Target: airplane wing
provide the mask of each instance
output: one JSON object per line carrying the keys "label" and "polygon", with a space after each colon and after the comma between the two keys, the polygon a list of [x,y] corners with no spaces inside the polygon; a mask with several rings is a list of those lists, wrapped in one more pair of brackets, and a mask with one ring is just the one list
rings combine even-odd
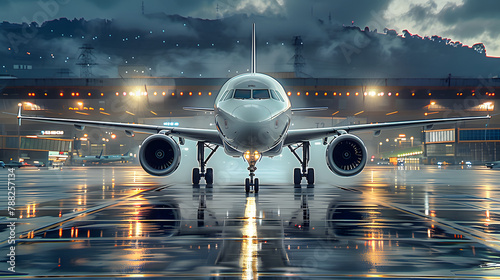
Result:
{"label": "airplane wing", "polygon": [[345,126],[335,127],[319,128],[305,129],[289,130],[284,142],[284,146],[295,144],[304,141],[310,141],[336,135],[341,131],[347,132],[373,130],[375,134],[379,134],[381,129],[390,129],[403,127],[420,126],[425,126],[427,130],[432,128],[434,124],[476,120],[489,119],[492,117],[488,115],[489,116],[470,117],[450,118],[423,120],[404,121],[380,123],[351,125]]}
{"label": "airplane wing", "polygon": [[291,111],[294,112],[304,112],[319,111],[326,110],[329,108],[327,107],[306,107],[304,108],[292,108]]}
{"label": "airplane wing", "polygon": [[183,110],[190,111],[207,112],[214,112],[214,108],[198,107],[183,107]]}
{"label": "airplane wing", "polygon": [[222,146],[223,144],[221,139],[217,130],[186,128],[172,127],[141,124],[131,124],[114,122],[110,122],[86,120],[71,119],[53,118],[43,117],[25,116],[21,115],[21,109],[19,109],[17,117],[20,123],[21,120],[26,120],[50,123],[73,125],[79,130],[83,130],[86,126],[121,130],[125,131],[128,135],[132,135],[132,132],[137,132],[153,134],[163,132],[167,135],[175,136],[197,141],[204,141],[211,144]]}

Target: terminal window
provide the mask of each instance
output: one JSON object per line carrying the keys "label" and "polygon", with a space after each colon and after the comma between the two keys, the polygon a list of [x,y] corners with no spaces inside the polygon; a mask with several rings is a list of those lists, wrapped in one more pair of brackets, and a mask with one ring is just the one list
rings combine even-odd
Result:
{"label": "terminal window", "polygon": [[459,139],[459,141],[500,141],[500,129],[481,129],[477,130],[460,130]]}

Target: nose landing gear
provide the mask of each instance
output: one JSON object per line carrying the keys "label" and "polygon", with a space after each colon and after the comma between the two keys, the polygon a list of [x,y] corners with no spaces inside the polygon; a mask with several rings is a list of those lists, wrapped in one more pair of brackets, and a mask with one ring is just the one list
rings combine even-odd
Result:
{"label": "nose landing gear", "polygon": [[246,152],[244,156],[244,157],[247,161],[249,165],[248,169],[249,171],[249,178],[245,178],[245,192],[250,194],[252,186],[253,188],[254,193],[258,193],[259,191],[259,180],[258,178],[254,178],[255,176],[255,171],[257,170],[256,163],[260,158],[260,154],[258,152],[254,152],[254,154],[250,154],[250,152]]}

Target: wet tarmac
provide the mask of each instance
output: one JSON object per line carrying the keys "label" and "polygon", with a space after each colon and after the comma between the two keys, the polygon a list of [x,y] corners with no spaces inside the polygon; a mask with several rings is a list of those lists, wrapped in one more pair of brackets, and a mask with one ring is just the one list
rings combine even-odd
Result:
{"label": "wet tarmac", "polygon": [[[15,245],[9,244],[9,229],[7,185],[8,169],[0,170],[2,225],[0,236],[1,274],[3,278],[159,278],[208,279],[288,279],[376,278],[405,279],[412,277],[423,279],[491,279],[500,277],[500,171],[480,167],[407,165],[403,167],[369,166],[359,175],[350,179],[341,179],[323,169],[318,171],[318,182],[314,187],[305,185],[296,187],[287,183],[291,178],[290,174],[281,175],[279,167],[258,170],[262,188],[259,194],[245,194],[242,184],[245,170],[227,175],[216,171],[214,188],[190,186],[188,169],[173,177],[163,178],[148,176],[139,166],[67,167],[61,169],[15,169],[16,197]],[[15,273],[8,272],[11,247],[15,248]]]}

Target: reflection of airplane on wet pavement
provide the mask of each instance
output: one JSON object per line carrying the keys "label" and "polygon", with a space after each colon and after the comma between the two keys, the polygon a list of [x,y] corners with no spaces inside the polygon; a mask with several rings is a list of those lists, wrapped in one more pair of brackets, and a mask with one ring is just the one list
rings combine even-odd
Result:
{"label": "reflection of airplane on wet pavement", "polygon": [[[271,157],[280,155],[284,147],[288,147],[300,163],[301,168],[294,168],[294,183],[299,186],[304,177],[311,186],[315,181],[314,168],[308,168],[310,157],[310,141],[322,139],[326,147],[326,162],[331,171],[341,176],[353,176],[362,171],[367,161],[367,148],[360,138],[349,133],[363,131],[373,131],[378,135],[381,129],[397,128],[411,126],[420,126],[430,130],[433,124],[489,119],[489,116],[451,118],[351,125],[335,127],[304,129],[290,129],[292,113],[312,111],[327,108],[291,108],[291,103],[282,85],[275,79],[267,75],[256,73],[255,25],[252,36],[252,60],[250,73],[242,74],[229,79],[221,88],[212,108],[184,108],[192,111],[214,112],[217,130],[173,127],[139,124],[131,124],[86,120],[23,116],[19,107],[18,116],[19,124],[22,119],[34,121],[74,125],[78,129],[83,129],[87,126],[125,130],[127,135],[133,135],[133,132],[142,132],[154,134],[144,140],[139,151],[139,160],[144,170],[150,174],[158,176],[168,176],[178,169],[181,157],[181,152],[178,142],[172,137],[178,137],[181,144],[187,139],[197,141],[197,157],[200,168],[194,168],[192,174],[192,183],[197,186],[203,176],[208,186],[212,186],[214,179],[213,168],[205,168],[208,161],[219,147],[223,147],[226,154],[233,157],[243,157],[248,163],[249,177],[245,181],[245,191],[250,193],[252,186],[255,193],[259,192],[259,180],[255,177],[256,165],[264,156]],[[205,159],[205,147],[212,151]],[[302,157],[296,152],[302,149]],[[328,138],[332,139],[328,145]]]}
{"label": "reflection of airplane on wet pavement", "polygon": [[72,159],[75,164],[100,164],[116,162],[129,162],[134,160],[135,159],[133,154],[129,151],[123,154],[119,155],[102,155],[103,151],[101,149],[101,152],[99,156],[87,156],[75,157]]}

